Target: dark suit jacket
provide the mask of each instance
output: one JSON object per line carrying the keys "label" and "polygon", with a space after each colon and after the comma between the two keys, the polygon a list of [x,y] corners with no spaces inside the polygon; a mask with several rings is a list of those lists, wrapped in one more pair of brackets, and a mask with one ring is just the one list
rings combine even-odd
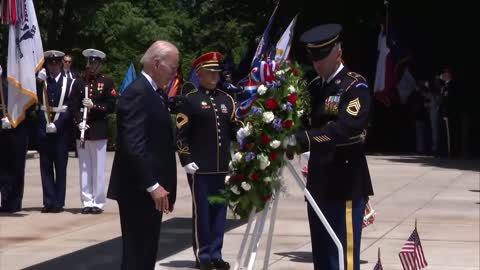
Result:
{"label": "dark suit jacket", "polygon": [[108,198],[117,200],[132,201],[136,198],[149,195],[146,189],[157,182],[168,191],[170,204],[174,204],[176,197],[176,165],[175,148],[173,134],[172,120],[168,110],[167,103],[153,89],[151,85],[144,76],[140,75],[125,91],[119,99],[117,107],[117,143],[108,192]]}

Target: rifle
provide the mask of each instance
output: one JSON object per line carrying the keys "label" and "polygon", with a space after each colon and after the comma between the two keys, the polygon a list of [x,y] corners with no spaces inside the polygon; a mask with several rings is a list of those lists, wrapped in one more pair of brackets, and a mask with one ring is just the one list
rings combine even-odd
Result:
{"label": "rifle", "polygon": [[[82,121],[82,127],[80,130],[80,146],[82,149],[85,148],[85,133],[86,129],[85,127],[87,122],[87,118],[88,108],[84,106]],[[89,85],[85,86],[85,98],[88,98],[88,93],[89,89],[88,86]]]}

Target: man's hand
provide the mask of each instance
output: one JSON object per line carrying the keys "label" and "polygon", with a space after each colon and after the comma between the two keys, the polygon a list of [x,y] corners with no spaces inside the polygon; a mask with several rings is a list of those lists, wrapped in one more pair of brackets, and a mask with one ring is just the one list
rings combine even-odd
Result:
{"label": "man's hand", "polygon": [[46,133],[56,133],[57,131],[57,129],[54,123],[51,123],[47,125],[46,128]]}
{"label": "man's hand", "polygon": [[200,168],[193,162],[191,163],[187,164],[189,165],[184,166],[184,170],[185,170],[187,174],[195,174],[195,172]]}
{"label": "man's hand", "polygon": [[155,207],[158,211],[163,212],[167,214],[169,213],[171,208],[172,209],[173,211],[173,204],[170,209],[168,198],[169,192],[165,190],[162,186],[160,186],[153,191],[149,193],[155,203]]}
{"label": "man's hand", "polygon": [[94,106],[93,101],[89,98],[84,98],[82,101],[83,106],[84,106],[89,109],[90,109]]}
{"label": "man's hand", "polygon": [[39,71],[37,75],[37,79],[38,79],[42,81],[46,81],[47,77],[47,73],[44,67],[43,69]]}
{"label": "man's hand", "polygon": [[12,126],[7,117],[5,117],[1,119],[1,128],[4,129],[11,129]]}

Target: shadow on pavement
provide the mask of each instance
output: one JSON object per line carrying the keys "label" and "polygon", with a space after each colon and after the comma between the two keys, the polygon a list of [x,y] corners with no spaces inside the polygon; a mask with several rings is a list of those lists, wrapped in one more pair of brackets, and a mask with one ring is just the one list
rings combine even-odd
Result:
{"label": "shadow on pavement", "polygon": [[[93,270],[120,269],[122,246],[121,236],[117,238],[94,245],[56,258],[27,268],[29,270]],[[157,256],[157,261],[175,254],[191,246],[192,239],[191,232],[192,225],[191,218],[172,218],[162,223],[162,230],[160,235],[159,246]],[[171,261],[168,266],[173,267],[188,267],[195,264],[192,253],[192,261]],[[236,228],[246,223],[246,221],[236,220],[227,220],[226,231]]]}
{"label": "shadow on pavement", "polygon": [[386,158],[384,159],[392,162],[403,163],[420,163],[426,166],[431,166],[449,169],[469,170],[472,171],[480,172],[480,160],[462,159],[457,159],[437,158],[429,156],[403,156],[405,157],[391,158]]}
{"label": "shadow on pavement", "polygon": [[312,254],[313,253],[309,252],[300,251],[298,252],[281,252],[275,253],[276,255],[285,257],[291,259],[289,260],[293,262],[306,263],[313,263]]}

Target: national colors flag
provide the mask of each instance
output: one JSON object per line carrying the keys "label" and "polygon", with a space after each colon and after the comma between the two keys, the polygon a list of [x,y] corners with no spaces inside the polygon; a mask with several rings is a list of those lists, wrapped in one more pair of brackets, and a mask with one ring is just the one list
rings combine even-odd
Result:
{"label": "national colors flag", "polygon": [[413,232],[408,239],[402,248],[399,254],[400,259],[404,270],[417,270],[425,268],[428,265],[424,255],[423,249],[420,240],[416,226]]}
{"label": "national colors flag", "polygon": [[[35,11],[34,5],[32,0],[23,0],[20,6],[24,7],[23,14],[23,18],[17,18],[16,23],[10,25],[9,34],[8,59],[7,67],[8,83],[8,113],[12,126],[16,127],[19,123],[25,119],[25,113],[28,108],[37,102],[36,87],[36,78],[35,74],[40,70],[44,62],[42,40],[41,42],[40,32]],[[12,11],[12,13],[20,13]],[[12,23],[16,20],[11,20]]]}
{"label": "national colors flag", "polygon": [[394,68],[393,64],[392,55],[389,47],[387,41],[387,34],[384,26],[382,24],[381,30],[379,34],[378,41],[378,55],[376,71],[375,79],[374,84],[374,93],[376,98],[386,106],[390,106],[390,102],[389,95],[394,85]]}

